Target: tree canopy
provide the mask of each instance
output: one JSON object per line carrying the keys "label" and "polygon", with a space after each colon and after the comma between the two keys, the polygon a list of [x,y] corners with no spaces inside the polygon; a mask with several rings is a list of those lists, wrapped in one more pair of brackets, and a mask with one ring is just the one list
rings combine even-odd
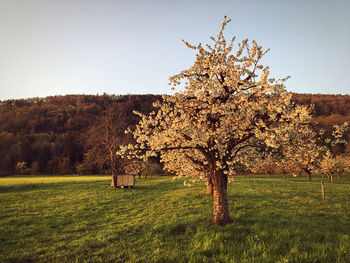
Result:
{"label": "tree canopy", "polygon": [[163,96],[163,101],[153,104],[159,110],[148,115],[138,113],[142,118],[134,131],[134,135],[137,144],[124,147],[123,152],[128,150],[130,154],[139,158],[147,158],[159,154],[164,165],[167,170],[180,174],[187,170],[193,176],[199,175],[208,177],[213,184],[214,204],[213,224],[225,224],[230,221],[228,212],[227,191],[228,176],[234,174],[236,166],[242,163],[247,163],[252,153],[256,153],[278,147],[282,140],[288,140],[289,130],[296,128],[300,129],[312,119],[306,107],[295,105],[291,100],[291,94],[286,91],[283,83],[287,78],[277,80],[269,77],[269,67],[261,64],[262,58],[267,52],[253,40],[250,44],[246,38],[236,46],[235,38],[227,43],[223,32],[229,20],[225,17],[217,37],[211,37],[213,44],[204,46],[200,45],[194,46],[185,41],[185,45],[196,52],[196,58],[194,64],[190,68],[170,77],[170,84],[175,88],[179,86],[184,88],[171,96]]}

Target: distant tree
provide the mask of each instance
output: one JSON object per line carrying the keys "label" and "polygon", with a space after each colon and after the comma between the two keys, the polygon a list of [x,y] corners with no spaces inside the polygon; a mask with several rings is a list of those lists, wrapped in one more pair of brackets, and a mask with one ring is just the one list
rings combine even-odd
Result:
{"label": "distant tree", "polygon": [[311,129],[308,128],[301,130],[296,127],[296,130],[292,130],[290,136],[291,139],[285,147],[284,149],[284,153],[287,159],[291,160],[298,166],[300,170],[306,173],[308,181],[311,181],[311,176],[312,172],[316,170],[322,157],[326,150],[324,146],[319,144],[319,134]]}
{"label": "distant tree", "polygon": [[335,174],[337,174],[338,179],[341,179],[342,175],[346,173],[347,169],[348,161],[347,157],[343,155],[338,155],[334,157],[335,167]]}
{"label": "distant tree", "polygon": [[145,176],[147,176],[147,171],[149,168],[149,163],[147,162],[142,161],[142,160],[135,159],[133,160],[128,161],[124,168],[126,173],[128,174],[132,174],[138,176],[139,178],[140,179],[142,175]]}
{"label": "distant tree", "polygon": [[27,166],[26,162],[17,162],[16,167],[16,173],[21,174],[21,175],[25,174],[26,168],[27,170]]}
{"label": "distant tree", "polygon": [[76,170],[79,176],[86,174],[90,173],[89,172],[89,168],[83,163],[78,163],[76,166]]}
{"label": "distant tree", "polygon": [[265,174],[268,175],[268,176],[270,180],[273,173],[274,175],[277,171],[277,167],[276,162],[271,155],[269,155],[263,159],[259,160],[256,166],[256,170]]}
{"label": "distant tree", "polygon": [[39,133],[41,134],[36,134],[32,137],[34,137],[34,141],[32,145],[31,144],[32,150],[32,154],[36,157],[34,157],[33,161],[37,161],[39,166],[39,171],[42,172],[48,172],[48,165],[47,165],[50,159],[53,158],[52,153],[52,144],[53,138],[54,136],[47,133]]}
{"label": "distant tree", "polygon": [[70,163],[69,158],[65,157],[61,157],[60,159],[59,157],[58,166],[58,174],[69,174],[71,172],[70,167]]}
{"label": "distant tree", "polygon": [[245,164],[253,148],[278,148],[278,138],[288,139],[290,129],[294,126],[300,126],[310,121],[309,113],[305,107],[297,106],[290,101],[291,95],[286,93],[282,81],[269,78],[269,68],[260,64],[260,60],[266,52],[254,40],[250,46],[247,39],[238,44],[238,50],[233,53],[234,39],[228,44],[223,35],[223,31],[229,20],[225,18],[217,38],[212,38],[214,44],[205,48],[201,45],[193,46],[185,42],[188,47],[198,52],[193,66],[170,78],[170,83],[175,86],[183,84],[185,90],[176,93],[172,96],[163,96],[163,101],[154,105],[159,108],[157,112],[146,115],[137,113],[143,118],[136,127],[134,134],[137,144],[123,147],[122,151],[129,151],[130,155],[136,156],[144,160],[159,153],[164,164],[171,172],[174,159],[180,160],[174,164],[176,173],[181,173],[180,168],[185,168],[188,164],[192,166],[190,172],[200,169],[200,173],[190,174],[194,176],[199,175],[209,176],[213,183],[214,210],[213,223],[222,225],[230,222],[227,195],[227,186],[228,178],[235,170],[235,166],[239,164]]}
{"label": "distant tree", "polygon": [[117,185],[117,174],[124,172],[124,161],[117,153],[121,144],[125,139],[124,131],[127,127],[121,112],[117,112],[112,108],[106,109],[105,115],[96,121],[89,129],[84,137],[85,146],[87,151],[85,157],[87,162],[100,166],[106,165],[111,171],[112,179],[111,184],[111,188],[115,188]]}
{"label": "distant tree", "polygon": [[311,181],[311,176],[312,172],[317,171],[321,164],[322,159],[327,155],[327,152],[331,153],[335,148],[341,144],[346,143],[343,138],[344,135],[348,127],[348,123],[345,123],[341,125],[334,125],[334,128],[330,137],[327,138],[323,136],[325,132],[322,130],[318,131],[310,127],[306,127],[302,129],[296,126],[290,130],[289,140],[284,143],[282,148],[283,152],[287,159],[288,159],[295,163],[301,170],[307,174],[308,181]]}
{"label": "distant tree", "polygon": [[288,173],[293,172],[294,172],[293,168],[295,164],[292,161],[285,158],[282,158],[278,160],[276,164],[277,166],[276,168],[278,172],[282,174],[283,178],[286,179]]}
{"label": "distant tree", "polygon": [[40,174],[39,173],[39,165],[37,161],[35,161],[31,164],[30,171],[31,169],[31,174],[34,175]]}
{"label": "distant tree", "polygon": [[332,182],[333,182],[333,175],[336,173],[337,169],[337,161],[333,155],[328,151],[327,152],[320,163],[319,171],[323,174],[327,175],[328,179]]}

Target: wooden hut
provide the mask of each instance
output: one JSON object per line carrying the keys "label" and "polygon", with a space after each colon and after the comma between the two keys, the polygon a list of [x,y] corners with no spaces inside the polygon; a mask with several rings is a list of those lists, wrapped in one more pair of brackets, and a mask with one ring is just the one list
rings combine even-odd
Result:
{"label": "wooden hut", "polygon": [[126,188],[130,188],[134,187],[135,183],[135,175],[117,175],[117,187]]}

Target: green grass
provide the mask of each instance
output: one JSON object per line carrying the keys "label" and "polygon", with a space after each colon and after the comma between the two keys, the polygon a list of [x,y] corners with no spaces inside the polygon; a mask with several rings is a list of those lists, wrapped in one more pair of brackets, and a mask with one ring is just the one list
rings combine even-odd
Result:
{"label": "green grass", "polygon": [[217,227],[210,224],[212,213],[212,197],[206,197],[204,185],[199,183],[189,187],[183,186],[183,179],[172,182],[170,178],[164,177],[137,180],[135,189],[119,189],[113,190],[104,188],[109,184],[109,177],[88,176],[80,177],[26,177],[0,178],[0,262],[350,262],[350,178],[346,177],[333,183],[325,181],[326,203],[322,204],[320,178],[314,177],[312,182],[306,182],[306,178],[289,178],[285,180],[279,176],[275,176],[275,188],[272,180],[262,176],[237,177],[236,181],[229,184],[228,194],[232,223],[223,227]]}

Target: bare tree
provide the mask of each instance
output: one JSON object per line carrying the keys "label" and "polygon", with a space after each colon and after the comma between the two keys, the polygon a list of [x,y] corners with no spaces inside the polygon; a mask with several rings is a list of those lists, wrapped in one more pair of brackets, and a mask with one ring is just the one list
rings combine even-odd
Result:
{"label": "bare tree", "polygon": [[149,168],[149,163],[141,160],[135,159],[133,159],[128,162],[125,167],[125,170],[127,173],[137,175],[139,179],[140,179],[143,174],[146,178],[147,176],[147,171]]}
{"label": "bare tree", "polygon": [[87,151],[85,155],[86,161],[99,167],[107,166],[111,171],[112,179],[111,184],[111,188],[115,188],[117,185],[117,174],[123,172],[125,162],[117,153],[121,144],[126,140],[124,131],[127,124],[123,122],[122,112],[118,112],[110,107],[106,111],[104,116],[100,119],[96,120],[84,136],[84,141]]}

